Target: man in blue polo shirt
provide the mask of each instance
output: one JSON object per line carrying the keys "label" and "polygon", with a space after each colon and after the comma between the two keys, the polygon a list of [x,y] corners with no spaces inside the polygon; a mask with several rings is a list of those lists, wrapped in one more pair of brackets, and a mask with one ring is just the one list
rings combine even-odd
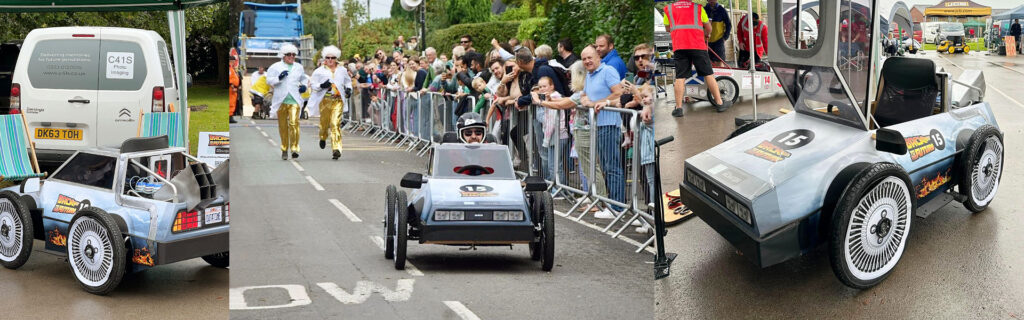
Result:
{"label": "man in blue polo shirt", "polygon": [[[599,157],[599,162],[605,175],[609,199],[625,203],[625,185],[620,148],[622,135],[621,130],[621,116],[614,112],[601,112],[601,109],[613,104],[612,102],[618,100],[624,90],[620,83],[621,77],[613,67],[600,62],[599,54],[595,46],[587,46],[581,54],[584,67],[587,71],[582,101],[585,106],[593,108],[597,111],[596,122],[597,131],[596,138],[596,151]],[[609,213],[603,211],[595,214],[596,218],[610,219],[615,217]],[[613,211],[622,211],[620,207],[612,206]]]}
{"label": "man in blue polo shirt", "polygon": [[626,65],[621,58],[615,48],[612,38],[609,34],[602,34],[596,38],[594,46],[601,59],[601,63],[609,66],[615,69],[619,76],[620,81],[625,78],[627,71]]}

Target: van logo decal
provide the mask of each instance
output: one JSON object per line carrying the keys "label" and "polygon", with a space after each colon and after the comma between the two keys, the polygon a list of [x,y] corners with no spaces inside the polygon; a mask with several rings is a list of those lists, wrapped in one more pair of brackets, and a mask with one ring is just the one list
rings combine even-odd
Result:
{"label": "van logo decal", "polygon": [[134,122],[133,116],[131,110],[127,108],[122,108],[118,113],[117,119],[115,119],[115,122]]}

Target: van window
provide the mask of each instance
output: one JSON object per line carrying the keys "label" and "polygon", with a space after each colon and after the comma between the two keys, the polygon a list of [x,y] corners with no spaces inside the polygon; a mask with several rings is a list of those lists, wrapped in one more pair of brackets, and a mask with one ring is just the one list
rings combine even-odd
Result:
{"label": "van window", "polygon": [[112,189],[115,172],[116,159],[112,157],[86,153],[79,153],[66,161],[66,164],[51,178],[104,189]]}
{"label": "van window", "polygon": [[98,88],[97,70],[99,65],[99,39],[62,39],[60,40],[45,40],[37,42],[30,56],[27,71],[29,81],[34,88],[49,89],[94,90]]}
{"label": "van window", "polygon": [[99,90],[113,90],[136,91],[141,89],[146,79],[147,74],[146,61],[142,50],[138,43],[126,41],[108,40],[103,40],[101,50],[102,63],[100,63]]}
{"label": "van window", "polygon": [[173,88],[175,83],[172,70],[173,66],[171,62],[167,53],[167,49],[166,44],[162,41],[158,41],[158,53],[161,65],[161,69],[163,74],[164,83],[164,87]]}

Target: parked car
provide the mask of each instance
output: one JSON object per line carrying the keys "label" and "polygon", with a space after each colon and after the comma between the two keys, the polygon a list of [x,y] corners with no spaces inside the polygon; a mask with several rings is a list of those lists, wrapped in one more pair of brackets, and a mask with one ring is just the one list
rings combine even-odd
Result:
{"label": "parked car", "polygon": [[136,29],[101,27],[60,27],[35,29],[25,37],[14,71],[12,87],[20,101],[10,107],[24,113],[28,122],[29,133],[35,139],[39,161],[46,164],[60,164],[76,151],[100,147],[117,147],[128,138],[137,136],[141,112],[163,112],[178,104],[172,64],[165,41],[156,32]]}
{"label": "parked car", "polygon": [[962,23],[958,23],[951,22],[949,23],[944,23],[940,25],[936,33],[935,43],[940,44],[944,41],[950,41],[954,43],[963,43],[965,40],[965,30]]}
{"label": "parked car", "polygon": [[0,45],[0,114],[8,114],[10,101],[11,87],[13,72],[20,50],[21,43],[4,43]]}
{"label": "parked car", "polygon": [[201,257],[213,266],[224,268],[229,266],[229,209],[227,183],[228,164],[223,164],[211,173],[203,162],[187,154],[184,148],[168,147],[168,137],[133,138],[124,142],[120,149],[78,151],[46,179],[35,178],[24,181],[21,185],[0,190],[0,265],[10,269],[17,269],[26,263],[33,251],[33,239],[45,241],[45,250],[67,257],[68,265],[81,286],[90,293],[105,294],[115,290],[126,272],[138,272],[155,266]]}

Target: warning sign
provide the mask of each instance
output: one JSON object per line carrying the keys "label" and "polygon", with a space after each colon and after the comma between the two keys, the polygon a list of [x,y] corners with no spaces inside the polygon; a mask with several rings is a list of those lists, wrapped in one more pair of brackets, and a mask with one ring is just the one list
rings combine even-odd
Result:
{"label": "warning sign", "polygon": [[108,52],[106,59],[106,78],[111,79],[133,79],[134,59],[134,52]]}

